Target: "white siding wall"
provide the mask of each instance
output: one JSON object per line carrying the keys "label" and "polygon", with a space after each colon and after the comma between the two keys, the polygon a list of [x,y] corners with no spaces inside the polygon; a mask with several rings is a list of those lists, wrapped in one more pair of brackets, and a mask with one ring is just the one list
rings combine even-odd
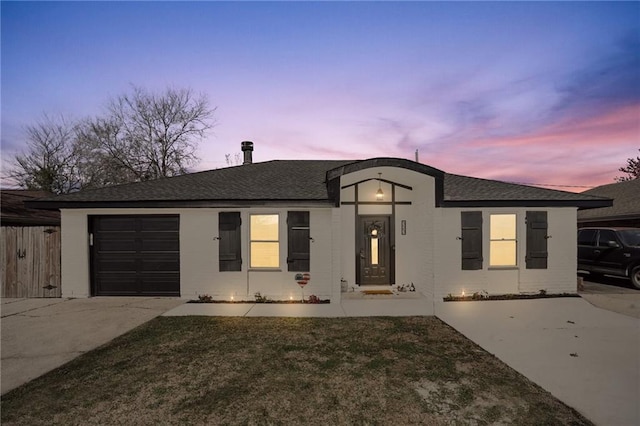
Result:
{"label": "white siding wall", "polygon": [[330,264],[332,275],[332,301],[340,302],[341,292],[341,281],[344,279],[342,269],[340,263],[342,257],[343,247],[343,241],[341,237],[341,213],[340,209],[335,208],[331,210],[331,264],[327,263],[327,268]]}
{"label": "white siding wall", "polygon": [[355,213],[355,206],[351,205],[340,206],[341,218],[341,228],[339,234],[341,241],[342,248],[341,253],[341,257],[338,264],[341,268],[341,277],[347,281],[347,285],[350,286],[356,284],[356,269],[355,265],[356,259],[355,226],[354,211]]}
{"label": "white siding wall", "polygon": [[[436,276],[435,297],[440,298],[449,294],[460,295],[464,291],[466,295],[484,291],[490,294],[521,293],[536,293],[543,289],[550,293],[576,292],[576,208],[474,208],[462,209],[454,208],[438,209],[436,225],[438,245],[436,252]],[[489,267],[489,218],[491,213],[515,213],[517,222],[517,267],[509,269],[493,269]],[[483,270],[465,271],[461,269],[461,243],[457,238],[461,233],[460,211],[479,211],[483,211]],[[525,261],[526,249],[526,211],[542,210],[548,212],[548,252],[548,269],[526,269]]]}
{"label": "white siding wall", "polygon": [[[312,294],[325,298],[340,298],[333,293],[340,288],[339,273],[334,272],[332,255],[334,242],[332,229],[336,227],[336,214],[332,208],[281,208],[247,209],[236,208],[218,209],[201,208],[197,209],[94,209],[62,210],[62,267],[63,297],[88,297],[90,293],[90,279],[88,221],[88,215],[137,214],[180,214],[180,241],[181,297],[192,299],[201,294],[208,294],[217,299],[228,300],[233,296],[235,300],[254,300],[255,291],[273,299],[301,298],[301,290],[294,279],[296,272],[287,272],[287,232],[286,219],[288,210],[305,210],[310,212],[310,234],[313,240],[310,244],[311,263],[310,268],[311,279],[304,290],[305,298]],[[280,271],[261,271],[249,270],[249,214],[279,213]],[[218,213],[222,211],[240,211],[242,220],[241,233],[243,266],[240,272],[218,272],[218,242],[214,239],[218,234]]]}
{"label": "white siding wall", "polygon": [[89,288],[90,283],[89,274],[89,243],[87,215],[77,210],[62,210],[61,217],[61,283],[62,297],[88,297],[90,293]]}

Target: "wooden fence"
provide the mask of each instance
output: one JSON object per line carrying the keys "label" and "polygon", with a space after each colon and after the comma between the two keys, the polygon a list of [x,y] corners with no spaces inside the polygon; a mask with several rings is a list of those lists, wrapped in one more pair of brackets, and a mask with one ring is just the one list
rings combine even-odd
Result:
{"label": "wooden fence", "polygon": [[14,227],[3,226],[0,229],[0,244],[1,289],[0,296],[4,298],[53,297],[61,297],[61,246],[60,227],[48,226]]}

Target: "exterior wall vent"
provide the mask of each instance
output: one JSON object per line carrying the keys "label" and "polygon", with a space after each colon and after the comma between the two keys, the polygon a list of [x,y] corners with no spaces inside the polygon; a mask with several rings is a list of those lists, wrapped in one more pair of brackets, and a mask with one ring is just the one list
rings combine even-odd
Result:
{"label": "exterior wall vent", "polygon": [[253,142],[249,141],[243,141],[241,144],[241,148],[243,152],[244,158],[243,165],[250,164],[252,164],[252,153],[254,148],[253,147]]}

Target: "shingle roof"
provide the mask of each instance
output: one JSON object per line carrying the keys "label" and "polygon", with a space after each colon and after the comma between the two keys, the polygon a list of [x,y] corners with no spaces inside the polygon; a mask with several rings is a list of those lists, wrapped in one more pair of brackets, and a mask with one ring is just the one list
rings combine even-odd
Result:
{"label": "shingle roof", "polygon": [[28,200],[49,196],[50,194],[44,191],[16,190],[0,190],[0,204],[1,208],[0,221],[3,226],[56,226],[60,225],[60,213],[57,211],[47,211],[29,208],[25,207],[24,202]]}
{"label": "shingle roof", "polygon": [[232,200],[274,200],[327,201],[328,197],[325,179],[326,171],[354,161],[306,160],[275,160],[201,172],[150,181],[133,183],[71,193],[40,201],[72,202],[178,201]]}
{"label": "shingle roof", "polygon": [[496,201],[517,200],[521,201],[534,200],[563,201],[574,201],[599,200],[599,197],[573,193],[499,181],[470,177],[452,174],[445,174],[444,187],[444,201]]}
{"label": "shingle roof", "polygon": [[[277,160],[201,172],[151,181],[134,183],[78,192],[38,201],[32,204],[43,208],[78,207],[82,204],[107,206],[111,205],[128,206],[134,203],[155,202],[162,206],[172,203],[218,202],[239,202],[254,203],[280,201],[285,202],[313,202],[328,203],[332,201],[327,188],[327,172],[351,164],[350,168],[357,168],[359,163],[370,165],[389,164],[396,160],[401,167],[412,167],[425,173],[434,173],[442,176],[443,172],[406,160],[385,158],[361,161],[345,160]],[[599,206],[607,204],[599,197],[545,189],[444,173],[444,205],[484,205],[488,202],[503,203],[533,201],[540,203],[563,203],[567,205],[577,205],[596,202]]]}
{"label": "shingle roof", "polygon": [[598,208],[579,212],[578,217],[578,221],[586,221],[595,219],[600,220],[633,219],[640,218],[640,179],[634,179],[634,180],[600,186],[584,192],[581,194],[605,197],[613,199],[613,205],[609,207]]}

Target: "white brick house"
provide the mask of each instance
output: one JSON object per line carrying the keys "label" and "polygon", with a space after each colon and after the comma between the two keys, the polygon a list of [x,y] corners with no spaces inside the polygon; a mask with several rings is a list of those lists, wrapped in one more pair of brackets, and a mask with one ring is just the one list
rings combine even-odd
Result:
{"label": "white brick house", "polygon": [[85,297],[101,295],[132,295],[177,296],[192,299],[204,293],[223,300],[253,300],[256,292],[273,299],[287,299],[300,294],[296,274],[311,274],[304,293],[341,302],[341,285],[387,286],[415,284],[416,292],[428,298],[484,291],[490,294],[546,292],[576,292],[576,210],[611,205],[609,199],[448,174],[434,168],[405,159],[379,158],[357,161],[292,160],[251,163],[252,145],[244,145],[246,165],[82,192],[32,202],[34,208],[60,209],[62,222],[62,293],[64,297]]}

